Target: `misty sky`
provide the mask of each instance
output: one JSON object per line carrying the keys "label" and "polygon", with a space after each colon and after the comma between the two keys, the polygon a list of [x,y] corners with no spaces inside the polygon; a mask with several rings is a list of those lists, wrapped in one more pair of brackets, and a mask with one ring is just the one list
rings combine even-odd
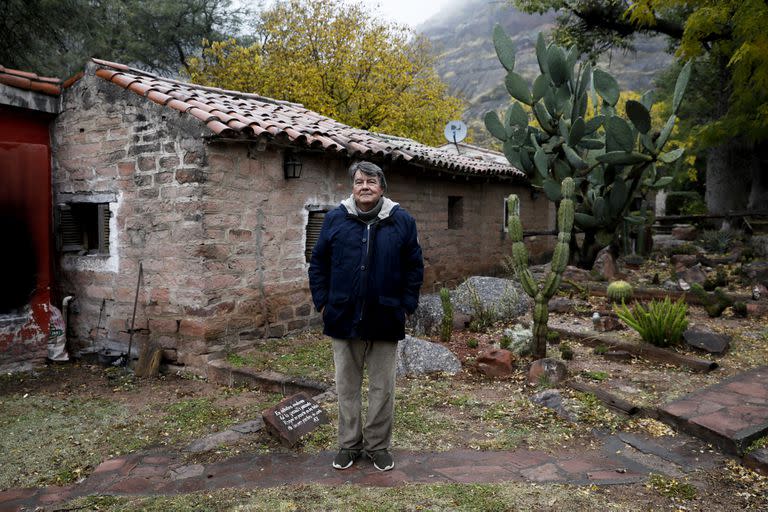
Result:
{"label": "misty sky", "polygon": [[372,11],[378,14],[381,18],[406,24],[414,27],[438,12],[442,8],[450,3],[453,3],[457,0],[363,0],[363,3],[371,7]]}

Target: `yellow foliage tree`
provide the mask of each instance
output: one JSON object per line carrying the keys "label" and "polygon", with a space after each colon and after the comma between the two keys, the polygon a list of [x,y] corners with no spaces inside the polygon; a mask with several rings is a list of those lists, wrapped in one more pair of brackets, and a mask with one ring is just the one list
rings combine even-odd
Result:
{"label": "yellow foliage tree", "polygon": [[459,117],[463,109],[462,101],[447,94],[447,87],[439,78],[433,66],[433,58],[428,42],[404,27],[371,18],[359,3],[345,4],[338,0],[318,0],[311,2],[283,0],[262,12],[256,22],[257,43],[244,47],[233,40],[206,44],[201,57],[190,60],[189,79],[199,84],[243,91],[301,103],[307,107],[351,126],[415,139],[425,144],[439,144],[446,121]]}

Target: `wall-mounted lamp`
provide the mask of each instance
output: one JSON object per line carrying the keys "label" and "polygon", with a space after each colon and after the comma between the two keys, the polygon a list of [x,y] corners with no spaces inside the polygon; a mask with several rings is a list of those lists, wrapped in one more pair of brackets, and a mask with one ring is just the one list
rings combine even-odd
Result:
{"label": "wall-mounted lamp", "polygon": [[284,154],[284,161],[283,166],[285,179],[291,179],[300,178],[303,164],[299,158],[297,154],[292,151],[286,151]]}

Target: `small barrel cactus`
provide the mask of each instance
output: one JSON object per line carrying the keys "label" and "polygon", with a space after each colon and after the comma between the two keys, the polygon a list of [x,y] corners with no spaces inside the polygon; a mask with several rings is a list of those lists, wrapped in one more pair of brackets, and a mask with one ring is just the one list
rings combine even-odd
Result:
{"label": "small barrel cactus", "polygon": [[629,300],[633,294],[633,287],[627,282],[622,280],[618,280],[610,283],[607,289],[607,297],[613,302],[620,303]]}

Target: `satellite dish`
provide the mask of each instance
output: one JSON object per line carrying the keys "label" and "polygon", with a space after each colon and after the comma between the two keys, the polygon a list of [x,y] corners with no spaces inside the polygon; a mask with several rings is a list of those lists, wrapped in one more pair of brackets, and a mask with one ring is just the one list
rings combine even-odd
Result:
{"label": "satellite dish", "polygon": [[445,128],[444,133],[447,140],[455,144],[462,141],[466,137],[467,133],[467,127],[465,123],[459,120],[454,120],[448,122]]}

